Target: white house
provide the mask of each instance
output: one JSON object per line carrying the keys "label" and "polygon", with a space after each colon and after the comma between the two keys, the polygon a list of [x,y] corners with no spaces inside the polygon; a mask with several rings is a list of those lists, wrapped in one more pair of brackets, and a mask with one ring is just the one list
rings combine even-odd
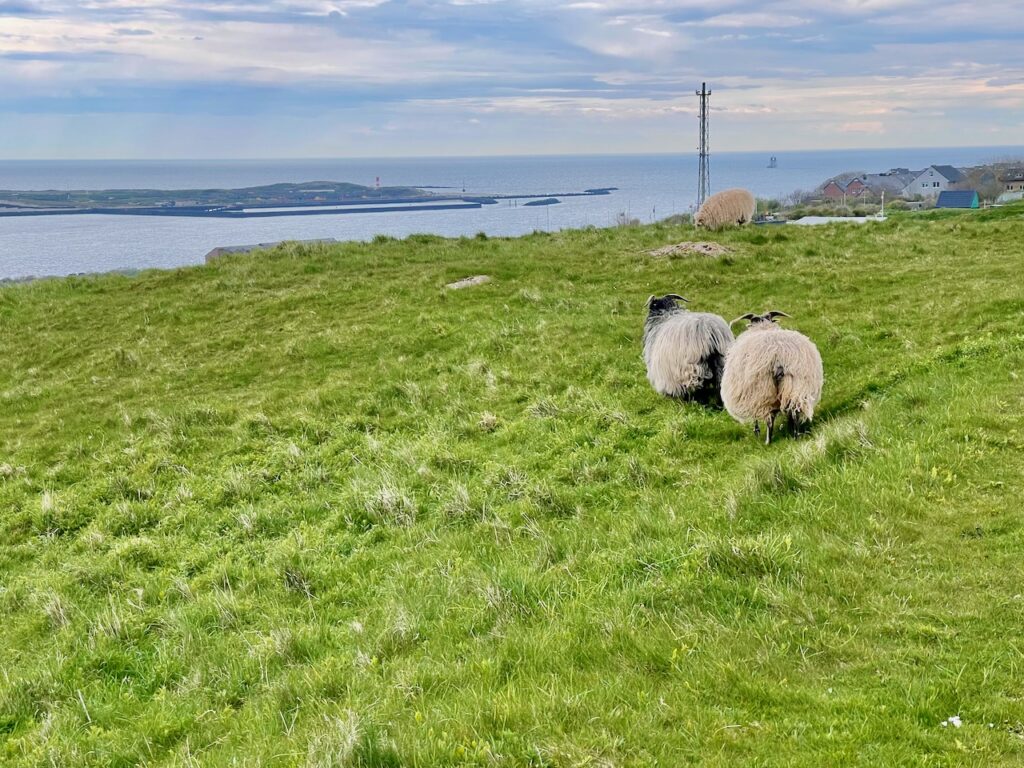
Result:
{"label": "white house", "polygon": [[933,165],[918,174],[903,190],[903,196],[910,197],[920,195],[924,197],[936,197],[942,192],[952,190],[955,184],[963,181],[966,177],[957,169],[948,165]]}

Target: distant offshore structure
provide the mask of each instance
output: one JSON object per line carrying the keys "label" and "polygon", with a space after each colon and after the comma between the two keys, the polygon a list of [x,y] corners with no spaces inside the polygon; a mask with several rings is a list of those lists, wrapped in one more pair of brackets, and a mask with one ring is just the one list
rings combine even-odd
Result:
{"label": "distant offshore structure", "polygon": [[778,162],[776,156],[771,156],[769,163],[767,167],[770,169],[774,169],[778,167]]}

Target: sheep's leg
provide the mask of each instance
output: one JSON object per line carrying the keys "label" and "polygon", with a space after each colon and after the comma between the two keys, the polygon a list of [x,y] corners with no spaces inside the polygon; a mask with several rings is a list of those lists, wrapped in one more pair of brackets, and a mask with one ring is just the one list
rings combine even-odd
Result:
{"label": "sheep's leg", "polygon": [[767,417],[766,422],[766,437],[765,444],[768,445],[771,443],[773,433],[774,421],[776,414],[772,413]]}
{"label": "sheep's leg", "polygon": [[759,422],[758,420],[754,420],[753,427],[754,425],[754,432],[755,436],[759,437],[760,435],[760,427]]}
{"label": "sheep's leg", "polygon": [[793,437],[799,437],[801,432],[801,424],[792,412],[787,412],[787,429]]}

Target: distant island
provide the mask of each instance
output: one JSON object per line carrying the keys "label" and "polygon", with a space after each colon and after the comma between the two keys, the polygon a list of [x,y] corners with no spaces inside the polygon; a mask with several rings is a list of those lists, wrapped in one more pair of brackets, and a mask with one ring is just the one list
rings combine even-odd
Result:
{"label": "distant island", "polygon": [[210,207],[214,206],[303,205],[379,200],[385,198],[404,199],[424,197],[430,194],[421,189],[401,186],[376,188],[341,182],[315,181],[302,183],[282,183],[235,189],[186,189],[182,190],[126,189],[63,191],[14,191],[0,190],[0,204],[17,207],[71,210],[81,208],[110,207],[128,208],[135,207]]}
{"label": "distant island", "polygon": [[526,199],[542,201],[534,204],[547,205],[556,197],[608,195],[614,187],[590,189],[582,192],[490,195],[438,194],[414,186],[369,187],[346,182],[315,181],[300,183],[283,183],[235,189],[185,189],[181,190],[125,189],[65,191],[57,190],[33,191],[0,190],[0,217],[87,214],[215,217],[232,218],[435,210],[475,208],[496,204],[499,199]]}

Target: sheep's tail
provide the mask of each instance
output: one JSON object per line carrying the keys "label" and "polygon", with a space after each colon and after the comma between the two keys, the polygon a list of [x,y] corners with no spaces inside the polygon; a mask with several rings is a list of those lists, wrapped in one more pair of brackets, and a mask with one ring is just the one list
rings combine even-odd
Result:
{"label": "sheep's tail", "polygon": [[808,422],[813,419],[814,411],[818,398],[813,386],[799,377],[785,371],[780,366],[776,369],[775,377],[779,399],[780,410],[798,421]]}

